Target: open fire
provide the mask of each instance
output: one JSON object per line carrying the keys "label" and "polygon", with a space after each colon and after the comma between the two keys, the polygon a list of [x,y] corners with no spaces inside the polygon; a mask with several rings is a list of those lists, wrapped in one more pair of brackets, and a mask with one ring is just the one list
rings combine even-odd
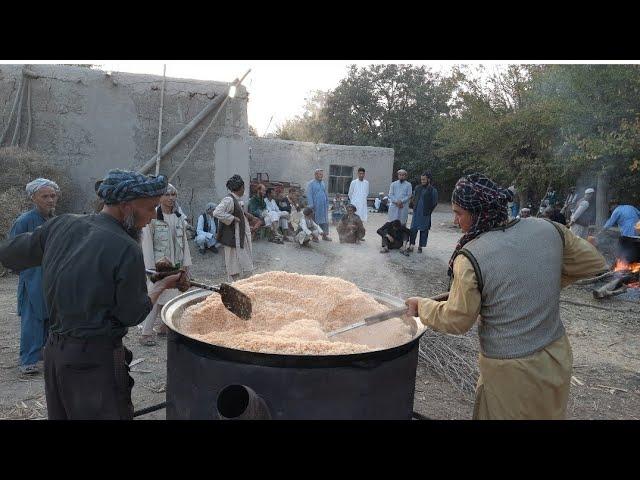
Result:
{"label": "open fire", "polygon": [[629,288],[636,289],[640,289],[640,262],[628,262],[622,258],[618,258],[612,270],[605,276],[613,279],[609,281],[603,286],[593,290],[593,296],[597,299],[601,299],[625,293]]}

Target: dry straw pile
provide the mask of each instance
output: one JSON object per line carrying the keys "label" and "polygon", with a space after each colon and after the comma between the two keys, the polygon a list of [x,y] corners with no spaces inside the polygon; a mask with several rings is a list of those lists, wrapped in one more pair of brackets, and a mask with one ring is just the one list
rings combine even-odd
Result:
{"label": "dry straw pile", "polygon": [[61,194],[58,201],[57,213],[69,212],[72,201],[73,186],[66,172],[50,163],[39,153],[18,147],[2,147],[0,151],[0,206],[0,239],[7,237],[14,221],[20,214],[32,207],[32,202],[26,197],[25,187],[27,183],[39,177],[47,178],[56,182],[61,187]]}

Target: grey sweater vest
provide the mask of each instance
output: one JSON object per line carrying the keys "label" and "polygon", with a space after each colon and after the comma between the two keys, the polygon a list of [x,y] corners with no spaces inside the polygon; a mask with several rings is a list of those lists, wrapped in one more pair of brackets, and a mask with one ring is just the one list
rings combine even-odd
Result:
{"label": "grey sweater vest", "polygon": [[550,222],[540,219],[528,218],[516,222],[504,229],[495,229],[484,233],[467,244],[461,252],[472,261],[481,290],[482,304],[480,314],[482,319],[478,327],[481,352],[487,357],[499,359],[521,358],[537,352],[564,335],[565,331],[559,316],[559,300],[561,288],[561,273],[563,257],[563,234]]}

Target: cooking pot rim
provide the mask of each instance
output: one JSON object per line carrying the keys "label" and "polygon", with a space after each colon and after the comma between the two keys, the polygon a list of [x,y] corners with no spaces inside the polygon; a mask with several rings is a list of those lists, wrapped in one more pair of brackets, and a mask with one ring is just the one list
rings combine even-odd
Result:
{"label": "cooking pot rim", "polygon": [[[282,353],[258,352],[232,348],[206,342],[180,331],[173,323],[173,315],[191,296],[193,301],[189,306],[200,301],[209,296],[212,292],[201,289],[195,289],[184,293],[172,299],[165,304],[161,312],[161,317],[164,324],[180,338],[187,339],[192,346],[200,346],[212,353],[217,353],[225,357],[244,357],[247,362],[249,358],[257,360],[261,363],[269,363],[273,361],[281,364],[283,359],[293,362],[297,365],[301,362],[306,363],[311,362],[315,365],[321,366],[327,362],[332,363],[344,360],[351,362],[361,360],[378,359],[382,356],[386,357],[388,355],[394,357],[411,348],[413,344],[420,339],[427,329],[418,318],[414,317],[416,324],[416,330],[411,339],[406,342],[388,348],[372,350],[364,352],[317,355],[290,354]],[[371,294],[379,301],[393,307],[404,305],[403,301],[399,298],[367,288],[360,288],[363,292]]]}

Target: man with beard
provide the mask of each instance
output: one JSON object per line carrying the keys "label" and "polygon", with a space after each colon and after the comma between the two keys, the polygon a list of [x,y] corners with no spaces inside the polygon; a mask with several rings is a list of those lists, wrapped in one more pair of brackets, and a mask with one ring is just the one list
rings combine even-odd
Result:
{"label": "man with beard", "polygon": [[[156,209],[156,216],[142,229],[142,239],[141,243],[145,267],[151,270],[159,270],[157,265],[161,263],[168,263],[172,270],[182,269],[189,277],[189,269],[192,263],[188,241],[186,216],[177,211],[177,190],[172,184],[168,184],[166,192],[160,199],[160,204]],[[138,342],[144,346],[153,346],[157,344],[153,338],[153,332],[164,337],[167,333],[167,327],[158,320],[158,314],[166,303],[181,293],[176,289],[170,289],[164,291],[143,323],[141,335]],[[152,288],[152,282],[148,279],[147,288]]]}
{"label": "man with beard", "polygon": [[365,233],[365,228],[361,219],[357,213],[356,214],[357,208],[354,204],[348,204],[346,208],[347,213],[343,216],[338,224],[337,229],[339,236],[340,243],[353,243],[358,244],[364,239]]}
{"label": "man with beard", "polygon": [[406,170],[401,169],[397,171],[398,180],[391,183],[388,197],[389,197],[388,221],[391,222],[398,219],[403,226],[406,225],[409,211],[409,201],[412,196],[412,185],[407,180],[406,182],[407,174]]}
{"label": "man with beard", "polygon": [[185,290],[189,287],[180,273],[161,279],[147,292],[143,257],[139,242],[141,229],[155,216],[155,208],[168,185],[165,176],[149,177],[133,172],[112,169],[97,187],[97,193],[105,204],[100,214],[80,215],[66,214],[55,217],[30,233],[25,233],[0,243],[0,263],[17,271],[42,265],[43,287],[51,327],[44,351],[45,389],[49,419],[133,419],[131,392],[133,380],[128,373],[132,353],[121,344],[128,328],[142,322],[165,289],[179,287]]}
{"label": "man with beard", "polygon": [[[38,363],[42,360],[42,352],[48,329],[48,318],[42,286],[42,267],[35,267],[20,271],[17,296],[18,314],[21,318],[20,347],[20,372],[25,375],[31,375],[39,373]],[[59,193],[59,186],[54,182],[44,178],[37,178],[26,185],[26,193],[34,204],[34,208],[18,217],[12,226],[9,237],[12,238],[20,234],[33,231],[48,220],[53,217]]]}

